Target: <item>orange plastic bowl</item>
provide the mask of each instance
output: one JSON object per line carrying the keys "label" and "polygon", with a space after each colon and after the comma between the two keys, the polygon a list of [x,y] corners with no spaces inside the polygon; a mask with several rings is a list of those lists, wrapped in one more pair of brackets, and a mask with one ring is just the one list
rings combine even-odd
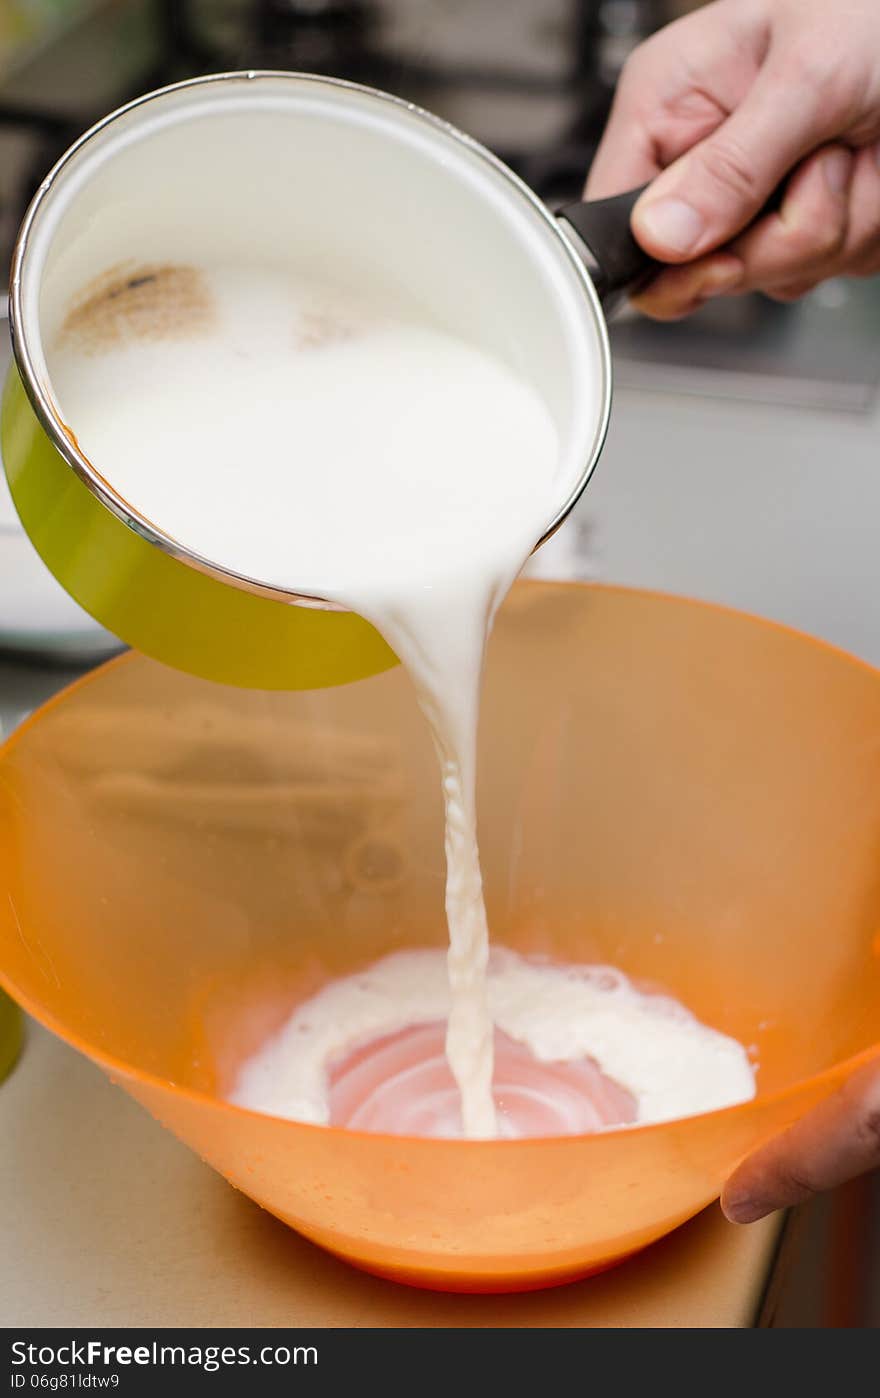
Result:
{"label": "orange plastic bowl", "polygon": [[394,948],[444,944],[441,805],[435,758],[405,675],[398,670],[337,690],[286,695],[216,687],[132,655],[103,668],[37,713],[0,754],[0,963],[3,985],[38,1019],[86,1054],[237,1187],[315,1242],[365,1268],[418,1285],[477,1291],[533,1288],[583,1276],[643,1247],[708,1204],[743,1154],[807,1110],[880,1048],[880,674],[831,649],[775,626],[695,603],[613,589],[533,583],[518,588],[500,616],[490,651],[481,739],[481,835],[491,927],[496,941],[558,958],[609,963],[680,998],[708,1023],[752,1046],[759,1068],[756,1102],[670,1124],[529,1142],[441,1142],[316,1127],[254,1114],[224,1101],[238,1067],[305,995]]}

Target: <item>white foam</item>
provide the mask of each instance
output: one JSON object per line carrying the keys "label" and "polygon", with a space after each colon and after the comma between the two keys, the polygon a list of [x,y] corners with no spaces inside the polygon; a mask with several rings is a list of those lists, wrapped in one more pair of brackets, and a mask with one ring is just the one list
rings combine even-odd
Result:
{"label": "white foam", "polygon": [[[738,1042],[703,1024],[672,998],[640,993],[622,973],[609,967],[563,965],[523,957],[509,950],[495,947],[488,968],[488,1005],[495,1025],[512,1040],[526,1046],[540,1063],[571,1063],[588,1058],[636,1099],[636,1124],[676,1119],[735,1104],[754,1097],[754,1076],[746,1052]],[[444,1019],[450,1009],[450,992],[442,954],[431,949],[393,954],[351,976],[335,980],[296,1008],[282,1028],[241,1070],[231,1099],[239,1104],[281,1117],[326,1124],[330,1119],[328,1067],[346,1051],[408,1027]],[[546,1090],[552,1095],[555,1086],[550,1078]],[[458,1134],[447,1126],[441,1134]],[[576,1118],[567,1129],[578,1130]]]}

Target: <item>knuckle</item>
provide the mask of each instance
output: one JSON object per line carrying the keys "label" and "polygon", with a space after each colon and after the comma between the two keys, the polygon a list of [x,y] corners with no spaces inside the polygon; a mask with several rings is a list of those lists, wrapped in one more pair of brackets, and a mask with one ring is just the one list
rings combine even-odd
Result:
{"label": "knuckle", "polygon": [[846,227],[844,222],[834,223],[829,220],[814,227],[806,234],[805,241],[807,245],[804,250],[806,255],[810,254],[824,258],[834,257],[841,252],[844,246],[846,237]]}
{"label": "knuckle", "polygon": [[799,1203],[819,1192],[819,1188],[816,1182],[810,1178],[809,1172],[797,1165],[787,1164],[780,1173],[781,1192],[789,1204]]}
{"label": "knuckle", "polygon": [[809,90],[814,100],[818,99],[833,119],[845,98],[845,83],[852,66],[848,54],[839,52],[837,44],[829,35],[819,36],[813,32],[792,41],[786,60],[787,74],[800,88]]}
{"label": "knuckle", "polygon": [[727,195],[732,195],[739,201],[757,202],[759,193],[757,172],[753,161],[749,154],[739,143],[727,136],[720,136],[706,143],[705,148],[698,148],[694,155],[706,176]]}
{"label": "knuckle", "polygon": [[813,86],[825,81],[828,67],[826,49],[820,46],[813,35],[808,32],[791,40],[787,55],[787,66],[792,76],[800,79],[805,83]]}
{"label": "knuckle", "polygon": [[859,1140],[866,1148],[872,1161],[880,1162],[880,1106],[874,1106],[868,1110],[860,1117],[858,1127]]}
{"label": "knuckle", "polygon": [[854,1140],[865,1156],[865,1169],[880,1163],[880,1074],[877,1063],[873,1063],[866,1069],[862,1069],[846,1081],[840,1091],[846,1122]]}
{"label": "knuckle", "polygon": [[787,262],[792,266],[792,275],[790,279],[793,283],[799,280],[797,264],[803,264],[805,268],[820,261],[829,261],[838,257],[846,246],[848,230],[848,219],[845,211],[828,209],[820,217],[814,213],[807,219],[806,213],[794,215],[788,223],[782,224],[782,248]]}

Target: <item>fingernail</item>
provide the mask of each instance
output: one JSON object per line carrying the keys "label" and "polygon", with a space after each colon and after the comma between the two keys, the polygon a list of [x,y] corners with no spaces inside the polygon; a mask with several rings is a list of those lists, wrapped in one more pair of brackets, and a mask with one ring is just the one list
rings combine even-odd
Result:
{"label": "fingernail", "polygon": [[745,1196],[740,1198],[726,1199],[723,1204],[723,1211],[728,1220],[737,1224],[748,1224],[758,1220],[773,1211],[771,1207],[760,1201]]}
{"label": "fingernail", "polygon": [[829,152],[825,157],[823,163],[823,169],[827,185],[832,194],[837,195],[843,194],[849,185],[853,164],[853,157],[850,152],[840,149]]}
{"label": "fingernail", "polygon": [[640,231],[647,235],[654,247],[678,254],[688,254],[696,247],[705,229],[705,220],[699,212],[684,201],[675,198],[657,199],[636,211],[636,220]]}

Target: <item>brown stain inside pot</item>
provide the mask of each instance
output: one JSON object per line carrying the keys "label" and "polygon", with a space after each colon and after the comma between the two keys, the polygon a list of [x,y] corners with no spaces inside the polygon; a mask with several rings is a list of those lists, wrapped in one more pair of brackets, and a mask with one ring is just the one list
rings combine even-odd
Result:
{"label": "brown stain inside pot", "polygon": [[216,319],[216,308],[204,276],[197,268],[170,264],[137,265],[121,264],[110,269],[86,286],[75,298],[61,328],[60,343],[87,354],[98,354],[119,348],[132,341],[163,341],[197,337],[211,331]]}

